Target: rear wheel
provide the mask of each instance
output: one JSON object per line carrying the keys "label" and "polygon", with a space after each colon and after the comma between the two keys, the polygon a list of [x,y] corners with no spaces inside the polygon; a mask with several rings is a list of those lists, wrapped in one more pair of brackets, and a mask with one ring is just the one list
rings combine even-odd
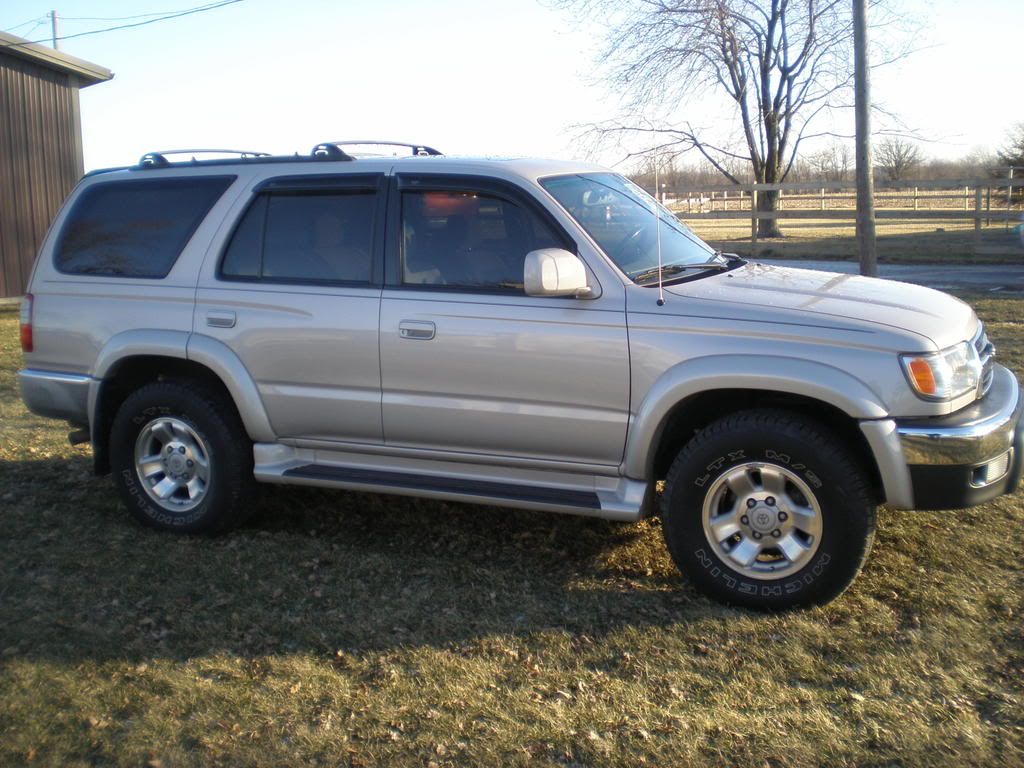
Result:
{"label": "rear wheel", "polygon": [[124,401],[115,417],[110,437],[113,474],[123,499],[134,516],[143,524],[159,529],[190,533],[222,531],[240,522],[247,515],[250,490],[254,484],[252,446],[231,403],[212,389],[194,381],[160,381],[143,386]]}
{"label": "rear wheel", "polygon": [[730,415],[711,424],[682,449],[670,469],[662,499],[663,527],[668,547],[679,569],[704,593],[720,601],[757,608],[780,609],[827,602],[842,593],[857,574],[870,549],[875,527],[875,508],[865,471],[834,434],[815,422],[785,411],[757,410]]}

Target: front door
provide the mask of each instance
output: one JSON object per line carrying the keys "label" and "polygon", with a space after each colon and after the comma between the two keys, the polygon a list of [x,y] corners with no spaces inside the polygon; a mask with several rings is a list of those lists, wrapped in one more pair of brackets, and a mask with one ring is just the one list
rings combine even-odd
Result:
{"label": "front door", "polygon": [[523,290],[523,265],[526,252],[542,247],[576,248],[575,244],[527,193],[508,185],[471,177],[399,175],[392,193],[388,280],[381,302],[381,359],[384,437],[388,445],[487,455],[618,466],[623,454],[629,407],[629,368],[623,297],[612,293],[592,299],[526,296]]}

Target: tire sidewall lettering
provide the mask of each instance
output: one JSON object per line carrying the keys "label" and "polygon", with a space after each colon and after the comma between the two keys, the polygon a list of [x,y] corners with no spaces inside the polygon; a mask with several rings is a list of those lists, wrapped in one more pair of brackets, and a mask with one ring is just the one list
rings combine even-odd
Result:
{"label": "tire sidewall lettering", "polygon": [[694,478],[693,483],[696,487],[703,489],[710,482],[721,474],[722,470],[746,461],[762,461],[777,464],[785,467],[797,474],[812,488],[819,491],[825,486],[820,476],[803,462],[793,461],[790,453],[767,448],[754,457],[748,458],[744,449],[729,451],[713,460],[705,466],[705,472]]}

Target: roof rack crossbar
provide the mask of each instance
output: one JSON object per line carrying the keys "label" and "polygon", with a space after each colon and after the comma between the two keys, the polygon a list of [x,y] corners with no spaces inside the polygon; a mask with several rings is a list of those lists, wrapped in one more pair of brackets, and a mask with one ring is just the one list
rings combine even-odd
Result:
{"label": "roof rack crossbar", "polygon": [[322,144],[338,146],[365,145],[374,145],[404,147],[408,148],[412,150],[413,155],[434,156],[441,156],[443,153],[432,147],[422,144],[411,143],[385,140],[371,140],[342,140],[325,142]]}
{"label": "roof rack crossbar", "polygon": [[170,165],[167,155],[193,154],[225,154],[238,155],[243,158],[250,157],[270,157],[270,153],[258,151],[212,148],[191,148],[184,149],[165,150],[150,152],[143,155],[139,162],[139,167],[148,168],[165,167]]}

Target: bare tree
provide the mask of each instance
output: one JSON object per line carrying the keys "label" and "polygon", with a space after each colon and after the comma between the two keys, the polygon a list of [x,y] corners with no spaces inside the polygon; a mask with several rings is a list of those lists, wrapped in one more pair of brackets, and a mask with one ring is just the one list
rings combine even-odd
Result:
{"label": "bare tree", "polygon": [[[1015,125],[1009,133],[1007,143],[998,153],[999,160],[1011,169],[1010,176],[1018,178],[1024,177],[1024,121]],[[1024,188],[1007,188],[1009,199],[1019,196],[1024,200]]]}
{"label": "bare tree", "polygon": [[905,180],[912,171],[923,163],[924,157],[919,147],[915,144],[899,137],[889,137],[878,144],[875,152],[877,164],[891,181]]}
{"label": "bare tree", "polygon": [[826,181],[845,181],[849,179],[854,165],[853,154],[848,145],[834,140],[829,146],[811,154],[806,159],[806,164],[815,177]]}
{"label": "bare tree", "polygon": [[[815,135],[811,127],[816,117],[834,108],[849,106],[852,80],[852,22],[849,0],[572,0],[556,0],[592,18],[611,18],[601,59],[611,87],[624,97],[626,117],[589,126],[588,134],[600,140],[645,134],[656,149],[698,152],[732,183],[741,183],[728,167],[730,159],[748,162],[756,183],[782,183],[792,168],[801,142]],[[742,138],[735,143],[722,140],[714,131],[670,117],[690,98],[710,90],[728,97],[736,111]],[[781,236],[774,217],[759,220],[759,237]],[[764,212],[776,211],[777,192],[759,195],[759,209]],[[666,104],[668,119],[649,116],[651,105]]]}
{"label": "bare tree", "polygon": [[1024,167],[1024,121],[1015,125],[1008,135],[1008,139],[1006,144],[998,153],[999,159],[1005,164],[1009,166],[1020,167]]}

